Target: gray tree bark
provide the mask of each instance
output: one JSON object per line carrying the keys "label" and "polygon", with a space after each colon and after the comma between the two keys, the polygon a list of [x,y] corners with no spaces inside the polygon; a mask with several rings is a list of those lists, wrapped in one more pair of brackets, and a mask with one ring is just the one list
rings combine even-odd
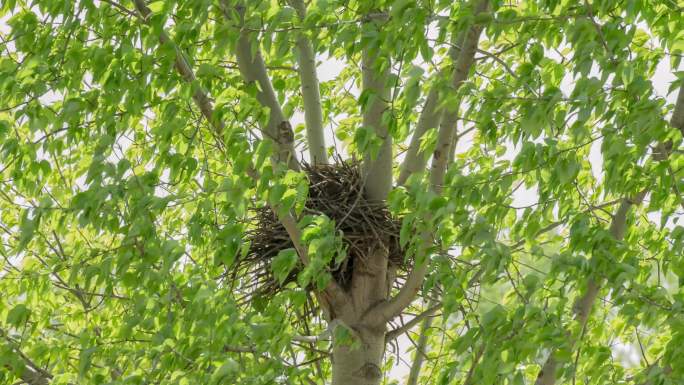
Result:
{"label": "gray tree bark", "polygon": [[332,385],[379,385],[383,376],[381,367],[385,348],[385,334],[384,330],[374,330],[367,328],[361,328],[357,330],[358,334],[356,344],[352,345],[337,345],[333,347],[332,367],[333,377]]}
{"label": "gray tree bark", "polygon": [[[301,81],[301,89],[304,106],[305,122],[307,137],[307,142],[312,164],[327,164],[327,157],[323,126],[323,120],[319,86],[319,82],[316,70],[316,63],[314,50],[311,42],[304,32],[299,32],[296,43],[298,70]],[[303,20],[306,15],[306,6],[303,0],[290,0],[290,4],[294,7],[297,12],[299,17]]]}
{"label": "gray tree bark", "polygon": [[419,336],[413,361],[410,370],[407,385],[417,385],[419,376],[427,353],[428,332],[432,325],[433,319],[432,317],[427,317],[420,326]]}

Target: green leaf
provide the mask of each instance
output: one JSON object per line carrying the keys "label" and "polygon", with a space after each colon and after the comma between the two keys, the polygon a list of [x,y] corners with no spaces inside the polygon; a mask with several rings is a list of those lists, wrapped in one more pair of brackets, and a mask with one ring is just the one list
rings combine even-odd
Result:
{"label": "green leaf", "polygon": [[163,10],[164,10],[165,5],[165,1],[161,0],[163,1],[155,1],[148,4],[147,6],[153,14],[154,13],[159,13]]}
{"label": "green leaf", "polygon": [[282,284],[297,264],[298,260],[298,256],[295,250],[291,248],[281,250],[273,260],[271,265],[271,269],[273,272],[278,282]]}
{"label": "green leaf", "polygon": [[222,365],[215,369],[210,378],[209,384],[213,385],[226,384],[230,383],[239,372],[240,370],[240,365],[234,360],[230,358],[227,358]]}
{"label": "green leaf", "polygon": [[436,146],[437,140],[438,129],[436,127],[428,129],[421,138],[420,142],[419,151],[421,153],[425,156],[429,156],[434,150]]}
{"label": "green leaf", "polygon": [[497,304],[489,311],[483,315],[482,320],[482,326],[485,328],[493,328],[505,322],[507,317],[505,308],[502,306]]}
{"label": "green leaf", "polygon": [[23,304],[18,304],[13,307],[7,314],[7,323],[16,327],[21,327],[28,319],[31,313],[29,309]]}
{"label": "green leaf", "polygon": [[0,139],[4,138],[9,131],[11,127],[11,125],[9,121],[0,119]]}
{"label": "green leaf", "polygon": [[563,159],[556,163],[556,171],[559,177],[560,182],[564,184],[573,181],[576,177],[579,170],[579,164],[570,159]]}
{"label": "green leaf", "polygon": [[21,221],[19,242],[17,247],[18,251],[24,249],[27,245],[33,238],[35,232],[39,222],[40,217],[37,213],[35,218],[29,218],[28,211],[25,211]]}
{"label": "green leaf", "polygon": [[97,351],[97,347],[90,347],[92,348],[83,349],[79,356],[79,361],[78,368],[79,378],[85,378],[88,372],[92,365],[93,354]]}
{"label": "green leaf", "polygon": [[529,52],[530,62],[535,65],[539,64],[544,57],[544,49],[542,45],[537,43],[533,44],[529,47]]}
{"label": "green leaf", "polygon": [[221,72],[220,69],[213,65],[208,63],[204,63],[200,64],[195,74],[199,77],[215,77],[220,76]]}

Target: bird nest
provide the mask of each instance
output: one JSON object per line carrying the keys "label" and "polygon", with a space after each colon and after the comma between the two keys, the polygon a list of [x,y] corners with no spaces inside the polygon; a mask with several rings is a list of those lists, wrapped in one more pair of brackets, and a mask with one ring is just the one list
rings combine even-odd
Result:
{"label": "bird nest", "polygon": [[[333,222],[346,250],[346,255],[343,259],[333,258],[328,267],[329,274],[344,288],[348,288],[356,264],[365,264],[370,253],[380,248],[388,251],[388,264],[402,270],[406,270],[406,262],[400,246],[399,238],[401,219],[392,216],[384,202],[369,201],[363,196],[364,180],[358,162],[339,161],[330,165],[304,165],[303,169],[309,180],[309,188],[308,195],[302,215],[325,215]],[[271,207],[265,206],[254,209],[253,228],[248,231],[249,248],[247,253],[239,257],[232,269],[233,273],[251,277],[247,290],[253,295],[275,294],[288,284],[297,280],[297,276],[304,269],[300,261],[281,284],[277,281],[271,269],[271,263],[281,250],[294,248],[292,241]]]}

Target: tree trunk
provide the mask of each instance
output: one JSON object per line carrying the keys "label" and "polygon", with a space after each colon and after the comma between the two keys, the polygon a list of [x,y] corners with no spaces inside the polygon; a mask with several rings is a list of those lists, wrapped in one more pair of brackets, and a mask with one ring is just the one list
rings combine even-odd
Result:
{"label": "tree trunk", "polygon": [[383,377],[381,368],[385,347],[385,332],[378,330],[369,330],[364,328],[355,330],[358,334],[352,346],[348,345],[334,344],[333,348],[332,365],[332,374],[333,376],[332,385],[376,385],[380,384]]}
{"label": "tree trunk", "polygon": [[362,263],[355,263],[351,285],[348,293],[351,303],[350,307],[341,312],[337,309],[336,315],[353,336],[350,341],[336,341],[333,329],[332,369],[333,385],[377,385],[381,383],[383,376],[381,368],[385,349],[387,320],[383,319],[368,317],[368,311],[378,304],[386,301],[389,294],[389,280],[388,275],[394,274],[392,269],[388,269],[388,254],[385,248],[378,247],[367,255]]}

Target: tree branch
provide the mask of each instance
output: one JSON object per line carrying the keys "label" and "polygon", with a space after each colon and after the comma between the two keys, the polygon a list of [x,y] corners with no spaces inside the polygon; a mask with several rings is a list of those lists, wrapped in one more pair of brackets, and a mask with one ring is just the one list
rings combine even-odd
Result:
{"label": "tree branch", "polygon": [[[439,129],[437,145],[434,151],[431,173],[431,183],[435,192],[440,193],[449,157],[449,151],[455,136],[459,105],[458,104],[447,107]],[[452,77],[452,94],[455,94],[467,78],[474,61],[478,46],[479,38],[483,29],[483,25],[473,25],[468,30],[463,41]],[[488,0],[483,0],[476,5],[475,14],[481,13],[486,11],[488,7]]]}
{"label": "tree branch", "polygon": [[[433,85],[428,94],[422,111],[418,121],[403,163],[397,183],[402,186],[409,177],[415,173],[425,170],[428,159],[428,155],[420,151],[420,145],[424,135],[429,129],[438,128],[443,118],[443,111],[436,108],[439,106],[439,93],[437,85]],[[448,52],[448,57],[455,65],[459,59],[460,48],[463,44],[467,30],[456,38],[454,44],[452,44]],[[452,72],[452,79],[458,69],[455,66]]]}
{"label": "tree branch", "polygon": [[[672,371],[672,367],[668,364],[661,368],[660,369],[664,375],[670,375]],[[654,385],[654,378],[650,378],[640,385]],[[648,366],[647,370],[650,370],[658,366],[658,362],[657,362],[653,364],[649,366]]]}
{"label": "tree branch", "polygon": [[[585,328],[590,314],[601,287],[601,283],[594,277],[590,277],[587,282],[587,287],[583,295],[577,300],[573,306],[573,311],[575,316],[575,320],[579,323],[581,330]],[[631,207],[636,204],[640,204],[646,194],[646,189],[632,199],[628,198],[623,199],[612,219],[609,230],[612,237],[617,241],[621,241],[624,237],[625,233],[627,216]],[[555,384],[556,378],[556,369],[558,364],[555,355],[555,351],[552,351],[543,366],[535,382],[536,385],[551,385]],[[571,345],[575,345],[576,341],[572,340]]]}
{"label": "tree branch", "polygon": [[[345,310],[350,304],[349,297],[334,279],[331,279],[324,290],[320,293],[316,292],[316,296],[320,303],[326,319],[335,319],[337,315],[332,312],[333,309]],[[303,264],[307,266],[310,261],[307,248],[301,243],[301,232],[294,217],[290,212],[283,216],[279,215],[279,219],[289,236]]]}
{"label": "tree branch", "polygon": [[[387,101],[389,97],[389,90],[387,82],[391,64],[382,60],[389,60],[380,55],[380,42],[372,41],[366,43],[362,50],[361,68],[362,72],[362,94],[366,96],[366,105],[362,106],[363,114],[363,127],[373,129],[376,135],[383,140],[376,157],[366,151],[364,155],[364,171],[366,183],[365,188],[368,198],[372,200],[385,200],[392,186],[392,138],[388,131],[387,127],[382,121],[383,114],[387,109]],[[375,17],[367,15],[365,23],[371,24],[378,30],[384,17]]]}
{"label": "tree branch", "polygon": [[390,331],[386,334],[386,340],[388,341],[394,339],[407,332],[423,320],[431,316],[442,307],[441,303],[430,307],[407,322],[403,325],[397,328]]}
{"label": "tree branch", "polygon": [[[246,7],[244,3],[239,3],[235,8],[240,18],[240,33],[235,50],[239,71],[247,83],[257,83],[259,87],[257,94],[257,99],[261,105],[269,109],[269,118],[265,127],[260,127],[264,135],[274,141],[278,153],[276,158],[278,162],[286,163],[291,170],[299,171],[300,167],[295,155],[294,146],[294,135],[291,125],[285,117],[277,98],[265,66],[261,51],[258,47],[254,51],[252,44],[259,44],[251,39],[252,32],[242,26],[245,17]],[[222,8],[225,17],[230,20],[231,16],[229,12],[231,8],[226,0],[222,0]]]}
{"label": "tree branch", "polygon": [[[303,100],[308,147],[312,164],[327,164],[327,157],[323,126],[323,120],[318,77],[317,75],[315,54],[311,42],[304,32],[300,30],[297,37],[297,58],[298,68],[301,84],[301,91]],[[302,0],[289,0],[290,5],[297,11],[299,18],[303,21],[306,14],[306,6]]]}
{"label": "tree branch", "polygon": [[[261,53],[258,48],[253,53],[249,36],[251,32],[242,27],[237,44],[236,55],[240,71],[247,82],[257,82],[260,87],[257,97],[261,104],[269,108],[270,112],[268,124],[262,130],[265,134],[273,139],[278,147],[278,155],[274,162],[286,162],[289,168],[296,171],[301,169],[296,159],[294,151],[294,136],[290,123],[286,120],[279,104],[267,73]],[[316,296],[320,303],[326,319],[335,319],[332,309],[346,309],[349,305],[349,298],[341,287],[333,280],[331,280],[322,292],[317,292]],[[283,225],[292,241],[298,254],[304,265],[309,265],[309,259],[306,247],[301,243],[301,232],[292,213],[288,213],[283,216],[279,214],[279,220]],[[242,21],[246,10],[243,2],[235,8]],[[226,18],[230,18],[229,5],[223,0],[222,9]]]}
{"label": "tree branch", "polygon": [[474,357],[471,365],[465,379],[463,383],[463,385],[470,385],[472,384],[473,376],[475,369],[481,358],[485,350],[486,346],[484,343],[483,344],[477,352]]}
{"label": "tree branch", "polygon": [[[587,283],[587,288],[583,296],[577,300],[573,307],[573,311],[575,315],[575,320],[579,322],[582,328],[584,328],[588,320],[589,315],[597,297],[601,285],[594,277],[590,277]],[[609,231],[615,240],[619,241],[623,239],[626,227],[626,219],[631,206],[642,202],[648,190],[644,190],[636,195],[634,198],[624,198],[612,219]],[[552,351],[542,367],[541,371],[538,375],[535,385],[554,385],[556,380],[556,373],[557,361],[555,357],[555,352]],[[671,125],[676,128],[684,131],[684,81],[682,81],[674,111],[671,120]],[[669,155],[669,151],[664,152],[658,151],[653,156],[654,160],[665,160]],[[666,148],[667,144],[660,144],[658,148]],[[571,341],[571,345],[574,345],[576,341]]]}
{"label": "tree branch", "polygon": [[[403,185],[410,176],[425,169],[430,154],[419,153],[421,141],[427,130],[434,128],[438,128],[444,118],[444,111],[436,109],[439,105],[439,91],[434,85],[429,92],[417,123],[415,132],[411,138],[411,144],[410,144],[399,175],[398,184]],[[468,30],[456,38],[447,55],[453,63],[454,67],[451,75],[453,79],[458,69],[457,65],[460,51]],[[455,146],[453,139],[449,146]]]}
{"label": "tree branch", "polygon": [[327,340],[332,337],[337,326],[343,326],[353,332],[351,328],[344,324],[342,320],[338,318],[335,318],[328,323],[326,330],[318,335],[312,336],[304,336],[296,335],[292,337],[292,341],[307,343],[313,343],[325,340]]}
{"label": "tree branch", "polygon": [[[205,92],[198,86],[191,96],[203,115],[216,131],[217,135],[221,136],[224,128],[223,122],[218,122],[213,119],[213,107],[210,99]],[[176,55],[174,62],[175,68],[187,83],[193,83],[196,79],[194,73],[185,57],[181,51],[170,39],[166,33],[162,31],[159,37],[161,45],[168,44],[173,45]],[[143,0],[134,0],[136,8],[140,15],[142,20],[147,24],[152,11],[147,6]]]}
{"label": "tree branch", "polygon": [[7,364],[6,367],[16,373],[21,372],[19,376],[23,382],[32,385],[48,385],[53,377],[51,373],[41,368],[22,352],[17,345],[6,333],[3,329],[0,329],[0,333],[7,342],[9,347],[24,363],[22,368],[13,368]]}
{"label": "tree branch", "polygon": [[[439,127],[441,123],[455,130],[455,124],[458,118],[458,105],[450,107],[448,111],[437,111],[439,92],[434,85],[429,92],[412,138],[397,181],[399,185],[403,185],[412,174],[425,170],[428,159],[428,154],[420,153],[420,144],[423,136],[427,130]],[[461,84],[467,77],[468,71],[463,72],[463,66],[471,67],[474,60],[474,51],[469,63],[463,59],[469,57],[470,53],[462,53],[462,46],[474,43],[469,38],[468,34],[479,33],[473,29],[478,27],[474,26],[456,38],[449,49],[448,56],[455,64],[452,74],[452,88],[457,91]],[[449,147],[447,160],[451,159],[457,137],[452,135]],[[475,14],[486,11],[488,3],[482,0],[475,8]],[[477,40],[474,47],[477,52],[484,52],[477,48]],[[444,119],[449,119],[449,122],[442,123]],[[472,49],[472,46],[466,46],[466,49]],[[450,115],[452,117],[444,117]]]}
{"label": "tree branch", "polygon": [[[395,317],[412,302],[422,285],[428,269],[427,257],[423,262],[416,259],[414,267],[409,274],[404,284],[395,297],[378,305],[368,316],[372,318],[377,317],[386,321]],[[445,115],[439,130],[437,146],[433,154],[433,160],[430,181],[432,191],[437,195],[441,194],[448,157],[447,151],[450,145],[455,129],[455,123],[457,119],[457,114],[453,112]],[[466,78],[472,66],[480,35],[483,29],[482,25],[473,25],[469,28],[464,41],[463,48],[459,54],[452,80],[453,92],[457,91]],[[421,237],[426,251],[432,242],[433,235],[429,231],[424,230]],[[487,9],[489,0],[480,0],[476,7],[477,12],[481,12]],[[424,218],[424,222],[429,223],[432,219],[431,213],[427,213],[427,218]]]}
{"label": "tree branch", "polygon": [[427,354],[426,350],[428,339],[428,332],[432,325],[433,317],[426,317],[420,327],[418,342],[416,345],[416,350],[407,381],[406,385],[417,385],[421,369]]}
{"label": "tree branch", "polygon": [[[279,215],[279,220],[283,225],[291,239],[300,258],[306,266],[309,262],[307,250],[301,242],[301,232],[297,226],[297,222],[291,212],[284,215]],[[316,293],[324,311],[333,304],[343,307],[348,305],[348,298],[340,286],[333,279],[322,293]],[[203,91],[198,89],[193,96],[193,99],[200,109],[202,113],[210,122],[218,134],[222,132],[224,124],[213,119],[213,107],[211,101]],[[195,76],[193,71],[184,57],[177,47],[175,60],[176,68],[186,82],[191,82],[195,80]],[[134,0],[137,11],[141,14],[143,21],[147,22],[151,12],[143,0]],[[294,157],[294,151],[291,156],[287,155],[288,165],[295,170],[299,170],[299,165]],[[160,42],[163,44],[167,43],[173,44],[163,31],[160,36]],[[250,173],[254,178],[258,178],[257,171],[251,168]],[[282,159],[283,154],[281,151],[278,158]],[[280,134],[288,135],[283,129]],[[285,121],[282,122],[287,124],[287,128],[289,128],[289,123]],[[262,73],[265,74],[265,68]],[[277,110],[280,111],[279,105]],[[261,63],[263,67],[263,61]]]}
{"label": "tree branch", "polygon": [[684,137],[684,80],[680,80],[681,84],[674,110],[671,119],[670,124],[674,127],[680,130]]}
{"label": "tree branch", "polygon": [[[673,112],[671,118],[670,124],[681,132],[684,137],[684,79],[679,82],[681,82],[680,88]],[[663,143],[659,143],[655,148],[652,155],[654,160],[659,161],[663,161],[667,159],[674,149],[672,141],[669,140]]]}
{"label": "tree branch", "polygon": [[427,154],[420,151],[420,144],[425,133],[430,129],[438,127],[442,116],[441,112],[437,112],[439,93],[437,88],[434,85],[430,90],[427,96],[420,116],[413,134],[403,162],[397,182],[398,185],[404,185],[409,177],[416,173],[424,170],[427,163]]}
{"label": "tree branch", "polygon": [[48,385],[52,376],[47,377],[40,372],[35,370],[27,365],[25,365],[23,370],[20,376],[21,380],[27,384],[32,385]]}

